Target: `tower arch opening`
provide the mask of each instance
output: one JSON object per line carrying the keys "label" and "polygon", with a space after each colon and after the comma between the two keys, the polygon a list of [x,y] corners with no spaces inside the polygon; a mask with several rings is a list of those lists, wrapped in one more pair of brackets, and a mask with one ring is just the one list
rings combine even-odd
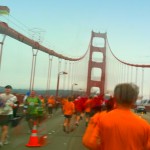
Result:
{"label": "tower arch opening", "polygon": [[94,68],[96,67],[92,68],[91,73],[91,80],[94,81],[101,81],[101,78],[102,72],[101,68]]}
{"label": "tower arch opening", "polygon": [[103,53],[99,52],[93,52],[92,57],[92,61],[95,62],[99,63],[103,62]]}
{"label": "tower arch opening", "polygon": [[100,37],[94,37],[92,42],[92,46],[98,47],[102,47],[101,48],[105,46],[105,39]]}

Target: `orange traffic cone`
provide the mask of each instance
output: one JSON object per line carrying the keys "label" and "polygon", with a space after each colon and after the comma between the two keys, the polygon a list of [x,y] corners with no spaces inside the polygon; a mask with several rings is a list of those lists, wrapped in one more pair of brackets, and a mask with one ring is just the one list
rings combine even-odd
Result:
{"label": "orange traffic cone", "polygon": [[26,146],[31,147],[37,147],[41,146],[39,143],[39,139],[37,135],[37,131],[36,122],[34,122],[34,127],[33,125],[32,133],[30,137],[29,141],[26,145]]}

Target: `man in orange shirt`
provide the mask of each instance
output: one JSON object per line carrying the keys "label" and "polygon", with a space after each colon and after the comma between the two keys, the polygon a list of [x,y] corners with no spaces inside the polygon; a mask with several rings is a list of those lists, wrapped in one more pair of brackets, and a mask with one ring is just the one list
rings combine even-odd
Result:
{"label": "man in orange shirt", "polygon": [[55,104],[54,96],[52,94],[48,99],[47,103],[48,109],[49,117],[52,117],[53,113],[53,109]]}
{"label": "man in orange shirt", "polygon": [[68,97],[68,101],[65,102],[63,106],[63,111],[65,118],[63,128],[64,132],[65,132],[69,133],[70,131],[70,124],[72,116],[73,115],[75,111],[75,107],[73,102],[72,101],[72,97]]}
{"label": "man in orange shirt", "polygon": [[91,143],[89,144],[92,144],[88,147],[91,149],[91,148],[95,150],[150,150],[150,127],[148,123],[146,121],[135,114],[130,110],[132,106],[132,105],[136,100],[138,96],[139,89],[138,88],[135,84],[124,83],[116,86],[114,90],[114,95],[116,102],[117,108],[109,112],[99,119],[98,123],[95,128]]}
{"label": "man in orange shirt", "polygon": [[84,105],[85,105],[85,113],[86,117],[85,119],[86,123],[86,127],[87,126],[91,116],[92,102],[92,96],[90,96],[86,101]]}

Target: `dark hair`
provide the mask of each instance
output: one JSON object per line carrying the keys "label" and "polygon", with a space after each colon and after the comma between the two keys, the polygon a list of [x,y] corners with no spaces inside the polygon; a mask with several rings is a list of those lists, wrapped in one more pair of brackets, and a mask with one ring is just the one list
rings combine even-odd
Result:
{"label": "dark hair", "polygon": [[6,87],[5,85],[5,88],[10,89],[12,89],[12,86],[11,85],[7,85]]}
{"label": "dark hair", "polygon": [[68,99],[68,101],[72,101],[73,100],[71,96],[69,96]]}
{"label": "dark hair", "polygon": [[115,87],[114,92],[114,96],[116,100],[117,103],[120,104],[130,105],[134,103],[135,102],[137,98],[139,93],[139,89],[137,85],[130,83],[121,83],[123,84],[119,84]]}

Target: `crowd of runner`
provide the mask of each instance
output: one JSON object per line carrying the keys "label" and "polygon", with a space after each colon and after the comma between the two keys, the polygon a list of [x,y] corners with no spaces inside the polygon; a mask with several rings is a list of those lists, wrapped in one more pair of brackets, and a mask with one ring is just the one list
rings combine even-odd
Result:
{"label": "crowd of runner", "polygon": [[[117,150],[121,150],[121,147],[126,146],[126,149],[130,149],[143,150],[150,149],[150,128],[148,123],[144,120],[140,118],[130,110],[137,99],[138,95],[138,87],[133,84],[123,83],[125,84],[120,84],[115,87],[113,96],[109,95],[97,95],[86,97],[88,96],[72,96],[57,98],[52,95],[48,95],[44,96],[42,95],[38,95],[35,91],[31,91],[26,94],[23,99],[23,115],[28,123],[29,131],[27,132],[31,133],[35,121],[38,127],[44,119],[47,119],[53,117],[55,108],[55,112],[59,107],[64,116],[64,120],[62,130],[66,133],[72,132],[80,125],[80,121],[84,119],[85,121],[85,126],[86,130],[83,136],[82,142],[84,146],[91,150],[110,150],[108,149]],[[0,147],[8,143],[7,136],[8,138],[8,129],[10,121],[17,117],[17,111],[19,107],[19,102],[16,96],[11,93],[12,88],[10,85],[6,85],[4,93],[0,94],[0,120],[1,132]],[[130,135],[130,140],[124,140],[127,136],[129,138]],[[107,144],[107,139],[109,139],[110,145]],[[137,130],[131,133],[135,129]]]}

